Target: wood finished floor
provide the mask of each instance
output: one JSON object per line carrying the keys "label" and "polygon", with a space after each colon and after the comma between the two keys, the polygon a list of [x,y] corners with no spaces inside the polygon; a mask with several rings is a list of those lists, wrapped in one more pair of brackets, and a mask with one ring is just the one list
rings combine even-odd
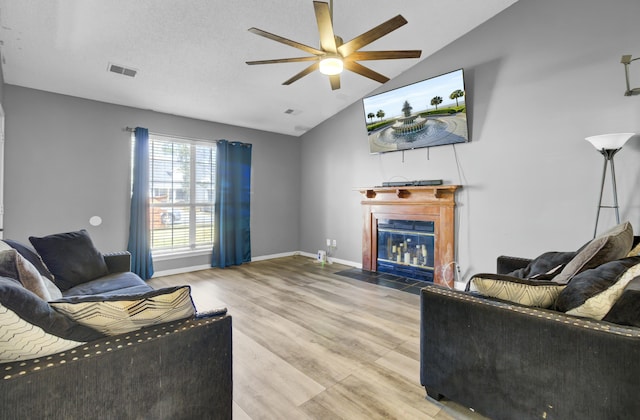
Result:
{"label": "wood finished floor", "polygon": [[340,276],[334,273],[349,268],[338,264],[323,266],[306,257],[295,256],[252,263],[225,269],[213,269],[152,279],[149,283],[156,288],[182,284],[191,284],[194,302],[199,309],[226,306],[233,319],[234,420],[285,419],[481,419],[478,415],[451,402],[440,403],[425,397],[426,393],[419,383],[419,296],[409,293]]}

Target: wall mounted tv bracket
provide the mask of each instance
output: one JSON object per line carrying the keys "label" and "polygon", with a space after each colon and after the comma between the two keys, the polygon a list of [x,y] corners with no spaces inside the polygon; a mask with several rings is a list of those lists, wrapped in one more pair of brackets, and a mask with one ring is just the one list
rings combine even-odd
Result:
{"label": "wall mounted tv bracket", "polygon": [[621,63],[625,65],[626,90],[624,94],[626,96],[640,95],[640,87],[634,88],[630,88],[629,75],[629,67],[632,62],[640,59],[640,56],[633,59],[631,55],[623,55],[621,59]]}

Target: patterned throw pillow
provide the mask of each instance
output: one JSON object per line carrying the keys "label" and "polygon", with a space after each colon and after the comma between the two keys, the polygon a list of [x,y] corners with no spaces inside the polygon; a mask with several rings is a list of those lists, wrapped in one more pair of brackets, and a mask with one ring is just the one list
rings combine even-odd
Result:
{"label": "patterned throw pillow", "polygon": [[[0,330],[0,363],[32,359],[49,355],[68,350],[85,343],[76,341],[64,339],[46,332],[41,328],[30,323],[19,317],[16,313],[0,304],[0,323],[3,327]],[[8,328],[9,324],[12,328]]]}
{"label": "patterned throw pillow", "polygon": [[640,256],[640,243],[639,243],[634,247],[632,248],[626,256],[628,257],[639,256]]}
{"label": "patterned throw pillow", "polygon": [[566,286],[552,281],[523,279],[509,276],[492,274],[477,274],[470,281],[470,290],[476,290],[484,296],[492,297],[528,306],[547,308],[551,307],[560,293]]}
{"label": "patterned throw pillow", "polygon": [[127,296],[80,296],[67,298],[49,303],[53,308],[73,319],[80,324],[90,327],[107,335],[115,335],[130,332],[144,327],[191,317],[195,315],[195,308],[191,298],[189,285],[156,290],[142,294]]}
{"label": "patterned throw pillow", "polygon": [[0,362],[23,360],[49,355],[75,347],[85,342],[104,337],[103,334],[79,324],[52,309],[48,303],[21,285],[17,280],[4,277],[0,277]]}

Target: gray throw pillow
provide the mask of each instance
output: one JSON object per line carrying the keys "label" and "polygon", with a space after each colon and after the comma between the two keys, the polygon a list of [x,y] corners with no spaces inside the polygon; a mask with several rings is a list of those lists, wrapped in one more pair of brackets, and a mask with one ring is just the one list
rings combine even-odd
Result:
{"label": "gray throw pillow", "polygon": [[29,290],[45,301],[53,300],[49,290],[38,270],[26,259],[21,256],[14,248],[8,250],[0,251],[0,276],[8,277],[17,280],[28,290]]}
{"label": "gray throw pillow", "polygon": [[605,263],[625,257],[631,249],[633,241],[633,230],[629,221],[616,226],[608,231],[590,241],[581,248],[576,255],[552,281],[562,284],[567,284],[573,277],[581,272],[598,266]]}

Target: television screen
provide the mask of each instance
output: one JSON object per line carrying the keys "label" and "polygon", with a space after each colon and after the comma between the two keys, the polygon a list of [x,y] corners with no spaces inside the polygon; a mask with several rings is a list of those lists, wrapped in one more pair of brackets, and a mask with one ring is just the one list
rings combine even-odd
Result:
{"label": "television screen", "polygon": [[363,98],[364,113],[371,153],[378,153],[468,142],[468,134],[463,70],[459,69],[451,72],[382,93]]}

